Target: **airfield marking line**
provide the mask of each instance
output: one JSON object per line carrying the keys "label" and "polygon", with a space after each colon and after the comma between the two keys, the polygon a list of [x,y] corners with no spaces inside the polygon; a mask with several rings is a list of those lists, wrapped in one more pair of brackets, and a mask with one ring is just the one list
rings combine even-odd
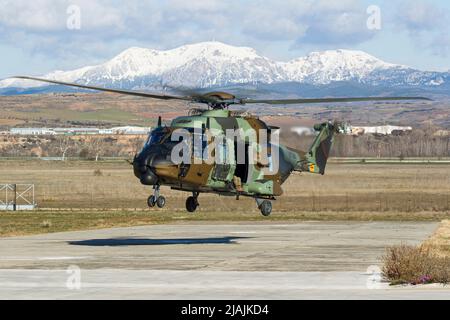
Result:
{"label": "airfield marking line", "polygon": [[[379,263],[379,257],[387,245],[404,242],[415,244],[424,240],[436,229],[437,223],[414,223],[384,222],[380,223],[312,222],[304,222],[289,224],[274,224],[254,225],[248,224],[223,224],[217,223],[180,225],[176,224],[109,229],[92,230],[16,238],[7,238],[0,240],[0,268],[6,269],[23,268],[63,268],[74,261],[82,270],[97,268],[131,268],[143,270],[165,269],[182,270],[235,270],[250,271],[254,270],[327,271],[364,271],[370,265]],[[231,232],[235,233],[237,239],[233,239]]]}
{"label": "airfield marking line", "polygon": [[255,231],[242,231],[238,232],[230,232],[230,234],[257,234],[257,232]]}
{"label": "airfield marking line", "polygon": [[72,260],[76,260],[89,259],[93,257],[81,256],[83,257],[21,257],[23,258],[15,257],[0,257],[0,261],[57,261]]}

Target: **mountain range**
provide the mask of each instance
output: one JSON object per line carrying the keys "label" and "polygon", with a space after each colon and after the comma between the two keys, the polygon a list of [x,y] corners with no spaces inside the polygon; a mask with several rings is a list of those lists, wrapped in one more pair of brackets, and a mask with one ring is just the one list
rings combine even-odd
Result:
{"label": "mountain range", "polygon": [[[277,93],[315,96],[320,95],[347,95],[430,92],[448,95],[450,89],[450,72],[431,72],[418,70],[407,66],[388,63],[362,51],[342,50],[333,50],[317,52],[286,62],[276,61],[260,55],[253,48],[232,46],[217,42],[202,42],[164,51],[134,47],[126,50],[103,64],[85,67],[70,71],[55,71],[42,76],[49,79],[118,88],[141,90],[156,90],[166,87],[201,88],[206,89],[217,88],[260,89],[268,93]],[[69,89],[25,80],[7,79],[0,81],[0,94],[7,95],[26,93],[63,91]]]}

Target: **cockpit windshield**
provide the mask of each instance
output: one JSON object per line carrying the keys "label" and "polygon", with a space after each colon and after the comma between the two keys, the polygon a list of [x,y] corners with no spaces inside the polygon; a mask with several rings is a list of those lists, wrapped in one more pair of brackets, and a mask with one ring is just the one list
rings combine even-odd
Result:
{"label": "cockpit windshield", "polygon": [[150,133],[146,143],[147,146],[150,145],[160,144],[162,142],[169,132],[170,131],[166,128],[156,128]]}

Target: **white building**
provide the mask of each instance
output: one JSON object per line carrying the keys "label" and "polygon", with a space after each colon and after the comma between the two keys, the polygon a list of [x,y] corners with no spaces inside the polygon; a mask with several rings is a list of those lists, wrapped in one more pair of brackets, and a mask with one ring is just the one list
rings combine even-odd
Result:
{"label": "white building", "polygon": [[113,134],[136,135],[144,135],[148,134],[151,130],[151,128],[147,127],[126,126],[125,126],[123,127],[116,127],[111,129],[113,132]]}
{"label": "white building", "polygon": [[10,134],[13,135],[53,135],[57,134],[52,130],[54,129],[44,128],[13,128],[11,129],[10,130]]}
{"label": "white building", "polygon": [[99,129],[99,130],[98,134],[103,135],[110,135],[114,134],[113,129]]}
{"label": "white building", "polygon": [[127,126],[122,127],[110,128],[12,128],[8,133],[11,135],[26,135],[30,136],[47,135],[112,135],[116,134],[125,135],[144,135],[148,134],[151,130],[151,128],[145,127]]}
{"label": "white building", "polygon": [[414,129],[411,127],[403,127],[397,126],[385,125],[385,126],[363,127],[352,127],[352,134],[356,135],[367,134],[391,135],[395,131],[400,131],[402,132],[411,131]]}
{"label": "white building", "polygon": [[96,135],[100,134],[100,129],[98,128],[56,128],[52,129],[56,134],[61,135],[65,134],[74,135]]}
{"label": "white building", "polygon": [[293,127],[291,130],[291,132],[298,134],[300,136],[310,136],[315,134],[315,130],[313,128],[305,127]]}

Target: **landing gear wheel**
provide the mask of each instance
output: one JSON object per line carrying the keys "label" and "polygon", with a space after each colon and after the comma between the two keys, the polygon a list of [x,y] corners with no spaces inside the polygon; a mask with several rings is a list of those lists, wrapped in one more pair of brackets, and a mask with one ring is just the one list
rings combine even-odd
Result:
{"label": "landing gear wheel", "polygon": [[164,197],[163,196],[159,196],[156,202],[156,203],[159,208],[163,208],[165,205],[166,201]]}
{"label": "landing gear wheel", "polygon": [[147,202],[149,208],[153,208],[155,206],[156,202],[155,196],[152,195],[148,197]]}
{"label": "landing gear wheel", "polygon": [[190,197],[188,197],[186,201],[186,207],[187,211],[191,213],[195,212],[198,206],[198,202],[196,198],[192,196]]}
{"label": "landing gear wheel", "polygon": [[266,200],[264,200],[259,207],[260,210],[263,216],[267,217],[270,216],[270,215],[272,211],[272,203],[270,201]]}

